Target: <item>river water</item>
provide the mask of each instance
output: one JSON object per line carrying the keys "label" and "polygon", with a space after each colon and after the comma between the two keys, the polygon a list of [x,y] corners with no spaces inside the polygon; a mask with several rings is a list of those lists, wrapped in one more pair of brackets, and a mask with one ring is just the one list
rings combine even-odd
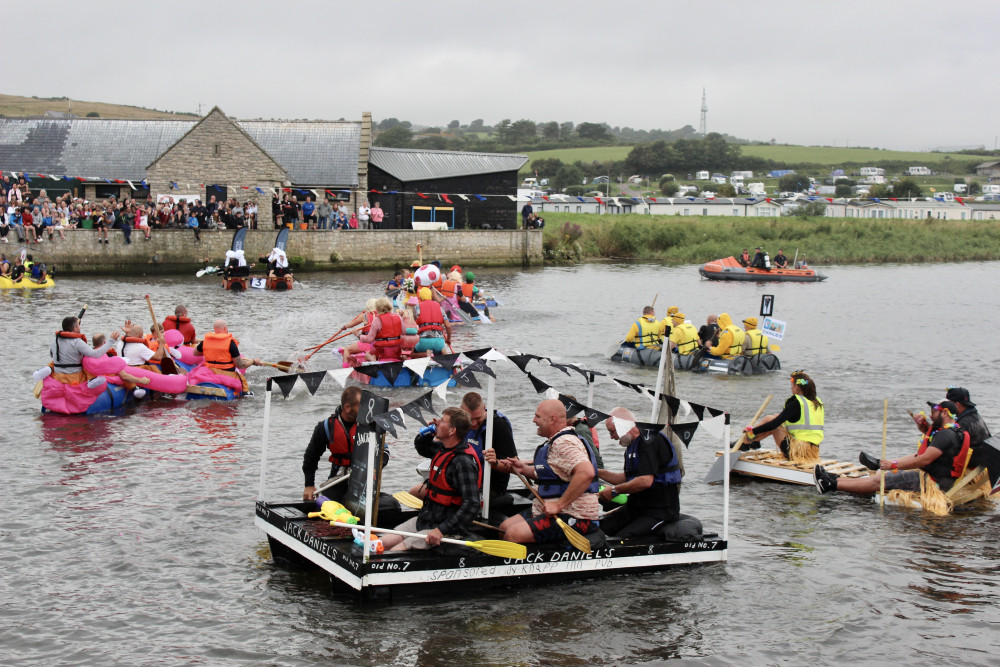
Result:
{"label": "river water", "polygon": [[[149,323],[143,295],[150,294],[160,318],[185,301],[200,332],[224,316],[248,354],[275,361],[331,335],[384,283],[381,273],[300,275],[304,285],[288,293],[229,294],[211,278],[60,278],[54,290],[0,293],[0,362],[6,386],[1,484],[6,508],[1,522],[0,626],[5,664],[311,665],[320,664],[629,664],[683,658],[713,664],[888,662],[994,664],[1000,625],[996,510],[981,506],[944,519],[898,509],[879,511],[868,499],[818,495],[814,488],[733,480],[729,563],[646,575],[374,607],[329,597],[324,577],[272,565],[264,536],[252,525],[260,458],[265,369],[249,373],[256,396],[233,404],[199,401],[145,404],[113,418],[40,415],[29,372],[46,362],[48,343],[61,318],[88,303],[84,332],[109,332],[127,318]],[[763,378],[677,375],[679,397],[732,412],[736,431],[771,392],[776,410],[788,393],[787,371],[803,368],[815,378],[827,408],[826,455],[846,460],[880,448],[882,400],[889,398],[889,456],[912,452],[917,438],[904,413],[941,398],[949,384],[968,387],[988,422],[1000,431],[1000,388],[995,381],[998,352],[991,340],[999,325],[996,262],[915,266],[823,267],[830,277],[825,284],[727,284],[700,280],[694,266],[591,264],[578,267],[483,271],[479,281],[505,303],[496,326],[465,327],[455,338],[456,350],[493,346],[548,356],[652,386],[656,372],[606,361],[604,353],[655,296],[658,313],[675,304],[699,326],[708,313],[757,314],[762,294],[774,294],[775,317],[789,322],[781,356],[784,370]],[[329,378],[313,398],[301,385],[273,402],[268,498],[293,498],[301,494],[301,456],[314,424],[336,404],[340,388]],[[686,454],[682,506],[713,530],[721,529],[721,489],[700,483],[721,443],[699,431]],[[538,398],[519,370],[499,368],[498,405],[512,418],[520,451],[527,457],[537,442],[530,419]],[[411,427],[393,447],[385,490],[406,489],[416,480]],[[595,408],[629,405],[645,420],[650,406],[631,391],[607,382],[596,385]],[[583,381],[543,367],[538,376],[585,401]],[[621,451],[601,429],[607,467],[620,466]],[[334,357],[323,352],[313,358],[312,369],[333,368]]]}

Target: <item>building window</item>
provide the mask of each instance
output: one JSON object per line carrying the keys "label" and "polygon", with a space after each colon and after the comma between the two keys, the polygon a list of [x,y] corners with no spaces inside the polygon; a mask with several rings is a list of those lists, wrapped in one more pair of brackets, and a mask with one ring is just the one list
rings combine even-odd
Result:
{"label": "building window", "polygon": [[213,145],[213,153],[214,157],[221,157],[221,145],[217,143]]}
{"label": "building window", "polygon": [[962,212],[961,213],[961,219],[964,220],[966,219],[966,215],[964,211]]}
{"label": "building window", "polygon": [[732,215],[734,216],[738,216],[739,214],[739,212],[737,208],[733,208],[732,211]]}
{"label": "building window", "polygon": [[687,216],[690,215],[690,210],[689,208],[685,208],[684,210],[683,208],[683,215]]}
{"label": "building window", "polygon": [[582,213],[582,207],[578,205],[576,208],[576,213]]}
{"label": "building window", "polygon": [[702,214],[703,216],[707,216],[708,214],[708,210],[707,208],[703,208]]}
{"label": "building window", "polygon": [[107,199],[111,197],[119,197],[121,188],[117,185],[95,185],[95,199]]}

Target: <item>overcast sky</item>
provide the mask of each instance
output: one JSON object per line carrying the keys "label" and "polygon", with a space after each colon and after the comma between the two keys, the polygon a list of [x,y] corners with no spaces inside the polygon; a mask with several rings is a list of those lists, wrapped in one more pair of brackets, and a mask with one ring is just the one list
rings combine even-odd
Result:
{"label": "overcast sky", "polygon": [[966,0],[957,4],[915,0],[780,1],[734,2],[711,0],[605,2],[540,0],[383,2],[216,0],[88,3],[56,0],[28,4],[31,29],[5,30],[4,51],[9,55],[2,88],[7,94],[52,96],[189,111],[216,106],[239,118],[359,119],[362,111],[371,111],[376,121],[391,116],[421,124],[510,119],[606,122],[613,126],[673,129],[689,124],[698,129],[703,86],[708,91],[708,130],[781,143],[921,149],[943,146],[984,145],[992,149],[999,133],[1000,53],[997,36],[1000,0]]}

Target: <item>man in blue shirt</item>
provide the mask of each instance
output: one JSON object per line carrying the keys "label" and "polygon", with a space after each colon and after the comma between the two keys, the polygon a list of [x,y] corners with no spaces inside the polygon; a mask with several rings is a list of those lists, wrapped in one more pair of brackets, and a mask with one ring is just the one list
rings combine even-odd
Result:
{"label": "man in blue shirt", "polygon": [[315,229],[316,219],[314,215],[315,209],[315,205],[310,196],[307,196],[306,200],[302,205],[303,222],[308,224],[310,229]]}

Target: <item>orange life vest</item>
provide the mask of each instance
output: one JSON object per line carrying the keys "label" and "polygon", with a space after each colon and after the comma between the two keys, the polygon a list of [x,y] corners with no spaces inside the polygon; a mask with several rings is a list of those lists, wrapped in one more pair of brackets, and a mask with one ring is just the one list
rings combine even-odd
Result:
{"label": "orange life vest", "polygon": [[458,287],[458,282],[451,280],[443,281],[440,291],[445,298],[452,298],[456,296],[456,291]]}
{"label": "orange life vest", "polygon": [[441,448],[432,459],[427,482],[427,500],[446,506],[459,506],[463,503],[463,499],[447,480],[446,471],[449,464],[459,455],[469,456],[476,464],[478,472],[477,482],[480,489],[482,488],[482,466],[478,458],[466,441],[450,449]]}
{"label": "orange life vest", "polygon": [[470,283],[463,283],[461,286],[462,292],[465,297],[469,299],[473,298],[474,292],[474,284]]}
{"label": "orange life vest", "polygon": [[348,429],[340,417],[339,412],[324,421],[324,427],[328,440],[328,448],[330,452],[329,461],[340,467],[347,467],[351,465],[351,460],[354,448],[357,427],[356,422]]}
{"label": "orange life vest", "polygon": [[397,347],[400,345],[399,340],[402,334],[402,325],[401,318],[396,313],[384,313],[378,316],[381,322],[381,327],[373,343],[374,347],[386,348]]}
{"label": "orange life vest", "polygon": [[196,337],[195,329],[191,322],[190,318],[184,317],[179,318],[175,315],[168,315],[163,322],[163,328],[165,331],[175,329],[181,332],[184,337],[184,343],[190,343],[194,341]]}
{"label": "orange life vest", "polygon": [[207,366],[211,368],[231,371],[235,369],[235,361],[229,351],[230,343],[235,341],[234,337],[229,333],[221,333],[211,332],[205,334],[202,344],[202,352]]}

